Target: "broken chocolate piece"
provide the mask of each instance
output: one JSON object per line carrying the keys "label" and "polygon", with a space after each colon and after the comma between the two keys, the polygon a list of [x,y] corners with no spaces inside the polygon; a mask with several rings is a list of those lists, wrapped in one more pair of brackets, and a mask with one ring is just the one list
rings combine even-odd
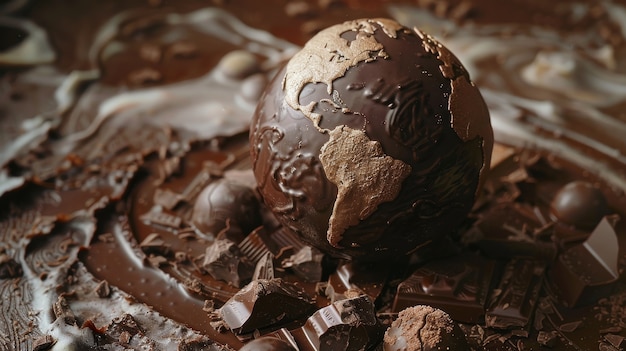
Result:
{"label": "broken chocolate piece", "polygon": [[485,320],[487,326],[499,329],[511,329],[526,328],[531,319],[535,306],[538,301],[538,297],[542,284],[542,279],[545,268],[545,264],[540,261],[529,259],[515,258],[506,264],[498,289],[493,290],[495,296],[492,296],[492,302],[486,313]]}
{"label": "broken chocolate piece", "polygon": [[76,318],[69,305],[66,299],[63,295],[59,295],[57,300],[52,307],[54,314],[57,319],[63,319],[64,323],[70,325],[75,325],[77,322]]}
{"label": "broken chocolate piece", "polygon": [[328,283],[325,290],[325,294],[330,298],[332,302],[347,298],[346,294],[351,294],[350,291],[357,290],[364,294],[368,295],[374,302],[379,296],[382,291],[385,282],[390,269],[389,265],[380,265],[368,263],[358,263],[348,262],[337,267],[336,271],[329,276]]}
{"label": "broken chocolate piece", "polygon": [[408,278],[399,284],[393,305],[392,310],[398,312],[408,307],[418,305],[429,305],[443,310],[451,316],[454,320],[469,323],[478,323],[482,321],[485,313],[485,305],[496,267],[494,262],[472,254],[465,254],[449,258],[430,262],[418,269]]}
{"label": "broken chocolate piece", "polygon": [[314,301],[300,288],[292,283],[277,278],[269,280],[255,280],[244,287],[221,307],[220,313],[224,321],[237,336],[243,339],[249,339],[255,331],[267,332],[278,329],[288,323],[308,315],[314,308]]}
{"label": "broken chocolate piece", "polygon": [[321,279],[323,271],[322,262],[324,254],[314,247],[308,246],[304,246],[298,251],[283,262],[283,267],[290,268],[301,278],[306,282],[319,282]]}
{"label": "broken chocolate piece", "polygon": [[274,260],[274,256],[268,251],[256,264],[252,279],[254,280],[263,279],[269,280],[275,278]]}
{"label": "broken chocolate piece", "polygon": [[296,342],[301,350],[330,351],[335,350],[369,350],[381,341],[383,334],[383,328],[376,317],[374,304],[368,296],[362,295],[355,298],[338,301],[315,312],[302,327],[291,332]]}
{"label": "broken chocolate piece", "polygon": [[600,222],[589,237],[584,243],[574,246],[562,253],[549,272],[549,281],[553,290],[568,307],[576,307],[595,302],[601,297],[609,295],[613,287],[613,283],[619,278],[618,268],[619,246],[617,236],[610,217],[605,216]]}
{"label": "broken chocolate piece", "polygon": [[202,266],[213,278],[224,281],[234,286],[240,287],[250,281],[254,271],[254,265],[249,261],[247,257],[243,255],[237,245],[231,241],[226,239],[217,239],[206,250],[204,260]]}

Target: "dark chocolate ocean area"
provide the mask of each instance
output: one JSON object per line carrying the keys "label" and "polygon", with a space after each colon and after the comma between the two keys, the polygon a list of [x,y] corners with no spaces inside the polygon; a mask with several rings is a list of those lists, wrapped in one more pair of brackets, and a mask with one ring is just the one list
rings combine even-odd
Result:
{"label": "dark chocolate ocean area", "polygon": [[[180,1],[148,0],[116,1],[0,1],[0,299],[0,350],[260,350],[391,350],[407,341],[407,349],[421,350],[421,345],[479,350],[622,350],[626,348],[626,45],[626,4],[622,1],[523,1],[504,5],[494,0],[404,1],[327,0],[311,1]],[[430,243],[394,264],[351,262],[322,253],[282,226],[259,197],[248,144],[251,119],[263,90],[282,66],[319,30],[350,19],[389,17],[410,28],[415,26],[439,39],[463,63],[488,105],[495,137],[491,169],[468,217],[446,240]],[[410,323],[426,331],[454,336],[415,340],[403,333]],[[431,305],[417,312],[398,314],[416,305]]]}

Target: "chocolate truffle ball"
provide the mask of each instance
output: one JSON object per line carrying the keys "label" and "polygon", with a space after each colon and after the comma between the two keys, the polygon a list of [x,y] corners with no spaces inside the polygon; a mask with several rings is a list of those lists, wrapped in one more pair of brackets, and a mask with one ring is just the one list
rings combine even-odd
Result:
{"label": "chocolate truffle ball", "polygon": [[400,312],[397,318],[386,331],[384,337],[384,343],[383,347],[384,351],[407,351],[466,350],[470,349],[463,332],[460,328],[451,318],[448,314],[443,311],[430,306],[418,305],[419,306],[410,307]]}
{"label": "chocolate truffle ball", "polygon": [[583,181],[575,181],[567,184],[561,188],[555,196],[551,204],[551,213],[557,220],[580,229],[589,230],[593,229],[600,221],[603,217],[609,213],[608,203],[604,195],[598,188],[587,182]]}
{"label": "chocolate truffle ball", "polygon": [[363,19],[348,22],[325,29],[312,38],[278,73],[265,92],[256,110],[250,136],[253,167],[261,196],[280,222],[310,244],[337,257],[379,260],[405,255],[433,240],[446,236],[457,228],[469,211],[488,166],[494,140],[487,108],[478,90],[457,58],[433,38],[416,29],[408,29],[389,19]]}
{"label": "chocolate truffle ball", "polygon": [[241,239],[262,223],[259,207],[259,203],[252,189],[248,187],[234,182],[226,178],[222,178],[212,182],[200,192],[195,202],[191,220],[196,227],[206,234],[216,235],[229,226],[229,231],[239,233],[235,236],[241,236]]}

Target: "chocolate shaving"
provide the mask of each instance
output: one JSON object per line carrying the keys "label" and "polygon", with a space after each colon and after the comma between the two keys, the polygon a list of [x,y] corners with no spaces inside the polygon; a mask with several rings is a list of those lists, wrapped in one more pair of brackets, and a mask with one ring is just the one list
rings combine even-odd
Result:
{"label": "chocolate shaving", "polygon": [[106,298],[110,296],[111,292],[111,290],[108,281],[104,280],[97,285],[97,286],[94,290],[95,294],[99,297],[102,298]]}

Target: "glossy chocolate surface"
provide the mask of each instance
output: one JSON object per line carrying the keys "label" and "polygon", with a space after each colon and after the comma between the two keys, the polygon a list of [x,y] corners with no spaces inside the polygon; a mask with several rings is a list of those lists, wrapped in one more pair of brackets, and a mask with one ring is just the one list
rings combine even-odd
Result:
{"label": "glossy chocolate surface", "polygon": [[[455,57],[432,38],[389,21],[365,20],[344,23],[321,32],[297,55],[278,73],[258,105],[251,133],[253,167],[264,201],[282,223],[312,245],[335,256],[369,260],[396,259],[433,240],[437,240],[456,229],[471,207],[478,188],[479,179],[489,161],[492,139],[487,110],[475,86],[470,83],[467,73]],[[383,153],[374,155],[369,150],[361,160],[351,157],[369,143],[379,145]],[[326,50],[337,53],[330,63],[301,72],[321,58]],[[347,140],[349,151],[334,148],[336,138]],[[371,51],[366,59],[349,50],[352,46]],[[362,204],[353,197],[375,199],[373,204]],[[457,107],[458,96],[471,96],[470,100]],[[323,40],[336,40],[331,49],[325,48]],[[366,183],[371,179],[381,179],[382,185]],[[359,211],[368,212],[355,218],[348,217]],[[396,163],[402,164],[406,170],[395,171]],[[362,132],[365,142],[352,136]],[[334,70],[346,70],[343,74],[332,75]],[[302,89],[294,94],[286,89]],[[296,99],[299,107],[289,99]]]}

